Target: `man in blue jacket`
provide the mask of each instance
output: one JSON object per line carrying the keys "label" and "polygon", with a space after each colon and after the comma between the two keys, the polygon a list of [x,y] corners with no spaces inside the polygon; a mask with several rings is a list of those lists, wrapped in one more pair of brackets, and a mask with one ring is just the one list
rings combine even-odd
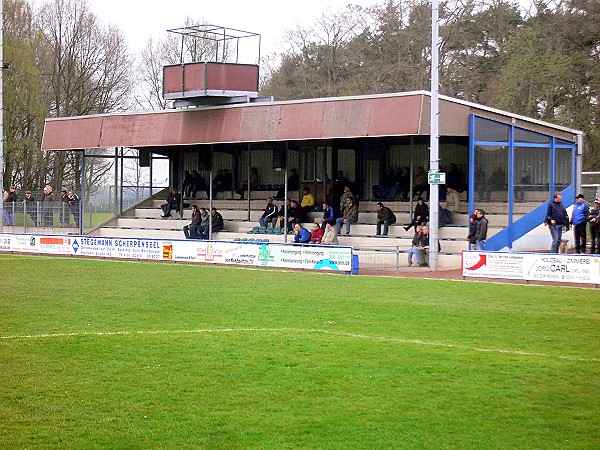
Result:
{"label": "man in blue jacket", "polygon": [[294,240],[295,243],[309,243],[311,235],[309,231],[300,224],[296,224],[294,228],[295,235]]}
{"label": "man in blue jacket", "polygon": [[558,253],[559,248],[562,236],[563,227],[569,228],[569,219],[566,211],[562,203],[562,195],[558,192],[554,194],[554,200],[548,204],[545,224],[549,227],[552,238],[551,253]]}
{"label": "man in blue jacket", "polygon": [[325,230],[327,223],[335,219],[335,212],[333,206],[326,202],[324,203],[323,204],[323,217],[321,220],[321,226],[323,230]]}
{"label": "man in blue jacket", "polygon": [[576,202],[573,207],[571,222],[574,227],[573,231],[575,242],[575,249],[576,253],[586,253],[587,239],[587,222],[589,214],[589,207],[584,199],[584,195],[580,193],[576,197]]}

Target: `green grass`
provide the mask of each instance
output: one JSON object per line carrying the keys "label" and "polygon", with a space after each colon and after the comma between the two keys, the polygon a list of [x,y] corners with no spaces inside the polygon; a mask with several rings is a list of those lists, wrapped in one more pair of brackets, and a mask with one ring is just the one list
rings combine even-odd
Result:
{"label": "green grass", "polygon": [[598,448],[600,444],[600,311],[597,290],[572,288],[366,277],[185,265],[0,255],[0,448],[344,448]]}

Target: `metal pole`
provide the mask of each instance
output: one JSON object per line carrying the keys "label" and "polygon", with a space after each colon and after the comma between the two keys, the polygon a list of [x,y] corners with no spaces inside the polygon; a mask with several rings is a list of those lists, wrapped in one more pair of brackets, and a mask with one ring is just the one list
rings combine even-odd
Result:
{"label": "metal pole", "polygon": [[[2,3],[0,0],[0,191],[4,186],[4,181],[3,177],[4,171],[4,155],[3,146],[4,142],[3,135],[3,81],[2,74],[4,66],[3,53],[3,14]],[[3,233],[3,222],[4,209],[3,200],[0,204],[0,233]]]}
{"label": "metal pole", "polygon": [[213,144],[210,147],[211,156],[210,161],[211,161],[209,173],[209,232],[208,237],[209,241],[212,240],[212,229],[213,223],[212,216],[213,194],[213,175],[212,166],[213,148]]}
{"label": "metal pole", "polygon": [[[82,235],[84,234],[84,219],[83,221],[84,215],[84,209],[83,205],[85,197],[84,198],[85,188],[85,150],[81,150],[81,170],[80,191],[80,195],[78,208],[79,210],[79,234]],[[91,208],[90,213],[91,215]],[[91,222],[90,225],[91,228]]]}
{"label": "metal pole", "polygon": [[110,211],[116,215],[117,215],[118,201],[118,190],[117,188],[119,184],[118,183],[119,177],[118,179],[119,174],[118,165],[119,161],[118,154],[118,147],[115,147],[114,168],[115,173],[114,174],[114,186],[113,184],[114,192],[113,194],[114,198],[114,210]]}
{"label": "metal pole", "polygon": [[124,170],[124,149],[125,148],[121,147],[120,155],[121,159],[120,164],[120,195],[119,212],[119,216],[122,214],[123,210],[123,188],[124,176],[123,178]]}
{"label": "metal pole", "polygon": [[[430,173],[439,173],[439,61],[439,31],[438,27],[439,11],[439,0],[432,0],[432,20],[431,24],[432,30],[431,55],[431,82],[430,151]],[[430,270],[434,271],[437,270],[438,260],[439,224],[438,218],[439,214],[439,184],[432,184],[430,187],[430,237],[429,256]]]}
{"label": "metal pole", "polygon": [[[248,144],[248,148],[247,169],[247,208],[248,206],[247,215],[247,219],[250,223],[251,217],[251,189],[250,184],[251,186],[250,180],[251,158],[251,144]],[[242,188],[242,195],[244,194],[243,189],[243,185]]]}
{"label": "metal pole", "polygon": [[288,172],[287,165],[289,149],[288,143],[286,140],[285,146],[286,156],[285,160],[284,183],[284,205],[283,203],[284,211],[284,243],[287,243],[287,239],[288,231],[287,232],[288,224],[288,213],[287,209],[288,193]]}

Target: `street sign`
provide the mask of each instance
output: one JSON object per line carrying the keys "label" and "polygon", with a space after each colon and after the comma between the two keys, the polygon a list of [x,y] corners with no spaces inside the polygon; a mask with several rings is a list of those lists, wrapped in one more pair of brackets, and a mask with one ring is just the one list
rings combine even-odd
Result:
{"label": "street sign", "polygon": [[446,174],[444,173],[428,173],[428,183],[429,185],[438,184],[445,184],[446,182]]}

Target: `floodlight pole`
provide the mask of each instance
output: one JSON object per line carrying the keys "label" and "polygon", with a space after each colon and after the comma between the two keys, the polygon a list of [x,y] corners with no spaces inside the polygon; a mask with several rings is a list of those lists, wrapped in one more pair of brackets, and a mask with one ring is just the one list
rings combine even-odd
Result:
{"label": "floodlight pole", "polygon": [[[439,61],[439,31],[438,27],[439,13],[439,0],[432,0],[432,13],[431,26],[432,30],[431,53],[431,106],[430,110],[431,114],[430,119],[430,162],[429,173],[439,173]],[[429,244],[429,262],[431,271],[436,271],[438,263],[439,221],[439,184],[430,184],[430,205],[429,218],[430,229]]]}

